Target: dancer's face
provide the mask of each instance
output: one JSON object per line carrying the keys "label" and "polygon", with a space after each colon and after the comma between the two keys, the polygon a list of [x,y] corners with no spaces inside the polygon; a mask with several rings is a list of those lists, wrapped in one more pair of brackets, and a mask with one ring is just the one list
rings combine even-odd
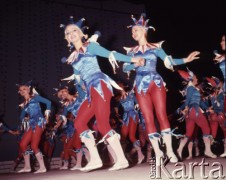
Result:
{"label": "dancer's face", "polygon": [[140,26],[133,26],[132,31],[132,36],[135,41],[138,41],[145,37],[146,32],[145,28],[144,28]]}
{"label": "dancer's face", "polygon": [[25,96],[29,95],[30,91],[30,88],[27,86],[23,85],[19,87],[19,89],[18,93],[22,96],[24,97]]}
{"label": "dancer's face", "polygon": [[222,51],[223,50],[225,50],[225,36],[222,36],[222,39],[220,44],[221,44]]}
{"label": "dancer's face", "polygon": [[83,36],[83,34],[81,30],[75,25],[68,25],[65,30],[65,39],[70,43],[74,43],[78,41],[82,41],[81,40]]}
{"label": "dancer's face", "polygon": [[68,95],[69,94],[67,89],[60,89],[62,90],[58,91],[57,95],[59,99],[63,100],[67,99]]}

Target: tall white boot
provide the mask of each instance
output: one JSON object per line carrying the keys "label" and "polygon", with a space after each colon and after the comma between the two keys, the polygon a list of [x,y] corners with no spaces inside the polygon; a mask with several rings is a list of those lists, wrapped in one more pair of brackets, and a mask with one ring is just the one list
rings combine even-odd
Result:
{"label": "tall white boot", "polygon": [[109,144],[108,146],[107,144],[107,150],[108,148],[110,162],[111,164],[115,164],[117,162],[117,158],[114,151]]}
{"label": "tall white boot", "polygon": [[147,153],[146,162],[150,163],[151,161],[152,153],[151,155],[152,149],[152,145],[149,143],[148,142],[147,149]]}
{"label": "tall white boot", "polygon": [[166,148],[166,153],[170,161],[170,162],[174,163],[178,162],[178,160],[176,156],[173,151],[172,146],[172,139],[171,130],[169,127],[168,129],[162,130],[161,133],[164,144],[165,142]]}
{"label": "tall white boot", "polygon": [[62,166],[58,169],[63,170],[69,169],[68,168],[68,164],[69,166],[68,160],[63,160],[63,166]]}
{"label": "tall white boot", "polygon": [[210,137],[212,136],[208,135],[207,136],[203,136],[203,140],[205,145],[205,150],[204,154],[209,157],[212,158],[216,158],[217,156],[216,155],[212,153],[211,148],[211,144]]}
{"label": "tall white boot", "polygon": [[46,168],[44,163],[43,156],[41,152],[39,152],[36,154],[35,155],[40,167],[39,170],[38,170],[33,173],[45,173],[46,172]]}
{"label": "tall white boot", "polygon": [[189,154],[187,158],[185,159],[191,159],[192,157],[193,143],[191,140],[188,144],[188,152]]}
{"label": "tall white boot", "polygon": [[196,157],[200,155],[200,153],[198,145],[198,140],[195,140],[193,145],[195,146],[195,155]]}
{"label": "tall white boot", "polygon": [[182,153],[183,149],[187,142],[188,141],[188,137],[184,137],[184,138],[180,140],[180,143],[178,148],[177,151],[179,158],[182,159]]}
{"label": "tall white boot", "polygon": [[224,140],[224,153],[219,156],[221,157],[226,157],[226,137]]}
{"label": "tall white boot", "polygon": [[82,164],[81,166],[82,162],[83,153],[82,149],[77,149],[79,150],[75,150],[77,151],[76,154],[76,159],[77,159],[76,163],[74,167],[70,168],[70,170],[78,170],[82,168]]}
{"label": "tall white boot", "polygon": [[137,152],[138,156],[138,160],[137,164],[141,164],[144,159],[144,156],[141,150],[140,143],[140,142],[138,139],[136,142],[135,141],[133,145]]}
{"label": "tall white boot", "polygon": [[31,172],[30,161],[30,154],[26,154],[22,157],[24,157],[24,168],[16,172],[19,173]]}
{"label": "tall white boot", "polygon": [[125,156],[120,143],[120,135],[118,134],[113,130],[112,130],[106,134],[110,136],[110,137],[106,139],[108,140],[106,140],[109,145],[110,145],[113,150],[115,155],[116,155],[116,161],[113,167],[110,168],[109,171],[124,169],[128,167],[129,165],[129,164],[126,158],[125,157]]}
{"label": "tall white boot", "polygon": [[149,139],[151,143],[155,153],[156,162],[156,166],[160,166],[161,164],[161,163],[163,156],[163,152],[160,150],[159,145],[160,136],[161,136],[160,134],[156,132],[157,133],[148,134]]}
{"label": "tall white boot", "polygon": [[88,149],[90,154],[90,160],[86,166],[80,169],[82,171],[90,171],[96,169],[97,169],[103,166],[102,160],[100,158],[96,145],[94,137],[92,133],[94,133],[91,130],[87,130],[80,134],[81,141],[83,142]]}

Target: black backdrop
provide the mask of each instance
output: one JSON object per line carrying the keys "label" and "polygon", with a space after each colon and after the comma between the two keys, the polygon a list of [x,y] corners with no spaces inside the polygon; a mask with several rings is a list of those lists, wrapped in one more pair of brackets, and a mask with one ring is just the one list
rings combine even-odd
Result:
{"label": "black backdrop", "polygon": [[[191,51],[196,50],[202,51],[200,60],[191,63],[187,65],[200,79],[205,76],[212,75],[222,78],[219,68],[214,64],[212,60],[214,56],[212,52],[216,49],[220,51],[220,39],[224,32],[225,15],[224,11],[225,3],[220,0],[212,2],[200,1],[154,1],[150,0],[144,1],[127,0],[121,1],[106,0],[90,1],[85,0],[81,1],[69,0],[1,0],[0,5],[0,110],[1,120],[12,128],[16,127],[19,123],[19,112],[18,105],[21,101],[17,92],[16,83],[25,82],[32,79],[36,83],[39,93],[53,102],[53,113],[57,108],[57,101],[53,94],[52,88],[58,86],[58,80],[64,77],[71,75],[72,71],[71,67],[61,64],[60,59],[64,56],[68,56],[69,53],[62,29],[59,28],[59,24],[67,22],[69,16],[73,15],[77,20],[85,16],[86,22],[84,23],[91,28],[86,32],[90,35],[96,30],[100,30],[102,34],[98,41],[106,48],[124,53],[123,46],[131,46],[135,44],[131,37],[131,30],[125,27],[133,22],[130,17],[131,14],[138,16],[145,11],[150,20],[150,24],[156,28],[155,32],[150,30],[148,37],[151,42],[157,42],[165,39],[163,47],[167,54],[171,55],[176,58],[187,56]],[[167,110],[168,114],[174,111],[179,104],[181,100],[178,90],[181,86],[181,82],[177,73],[168,70],[164,68],[163,63],[159,61],[158,66],[158,70],[167,84],[168,91],[167,102]],[[0,136],[0,161],[15,159],[17,152],[16,138],[6,134]],[[126,75],[118,68],[118,74],[114,75],[107,60],[99,57],[99,62],[102,70],[116,80],[123,80],[132,85],[132,80],[127,82]],[[55,150],[55,156],[59,155],[59,150]],[[177,68],[185,69],[184,65]]]}

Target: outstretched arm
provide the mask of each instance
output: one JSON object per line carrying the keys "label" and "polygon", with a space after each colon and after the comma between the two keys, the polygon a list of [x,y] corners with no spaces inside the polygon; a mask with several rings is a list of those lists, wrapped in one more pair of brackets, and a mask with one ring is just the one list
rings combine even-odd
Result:
{"label": "outstretched arm", "polygon": [[156,54],[160,59],[164,61],[165,66],[169,69],[173,69],[173,66],[178,65],[184,64],[192,61],[196,59],[199,59],[198,54],[199,56],[200,52],[196,51],[193,52],[188,55],[189,56],[185,58],[181,58],[179,59],[173,58],[170,56],[168,56],[162,48],[158,48],[160,49],[157,49]]}
{"label": "outstretched arm", "polygon": [[96,43],[91,42],[89,46],[88,45],[89,52],[95,55],[107,58],[111,55],[111,53],[113,54],[116,60],[124,62],[127,62],[138,63],[136,64],[141,66],[144,65],[144,60],[143,58],[135,57],[131,57],[117,52],[113,52],[108,50]]}

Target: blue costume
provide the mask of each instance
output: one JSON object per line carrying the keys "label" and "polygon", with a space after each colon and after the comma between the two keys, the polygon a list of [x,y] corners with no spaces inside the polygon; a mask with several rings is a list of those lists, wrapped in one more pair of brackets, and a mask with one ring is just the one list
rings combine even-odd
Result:
{"label": "blue costume", "polygon": [[133,92],[129,92],[125,99],[120,99],[120,103],[122,106],[124,111],[123,116],[123,125],[124,125],[128,126],[130,118],[132,118],[134,121],[136,123],[138,115],[137,111],[135,110],[134,105],[137,104],[137,101]]}
{"label": "blue costume", "polygon": [[48,100],[38,95],[36,95],[31,98],[31,100],[26,104],[24,104],[20,117],[21,122],[23,122],[26,115],[30,116],[29,117],[29,125],[32,129],[34,131],[36,126],[38,125],[39,127],[43,128],[46,123],[46,120],[43,115],[41,110],[40,103],[42,103],[46,104],[46,108],[47,110],[51,110],[51,102]]}
{"label": "blue costume", "polygon": [[72,54],[69,58],[72,56],[75,58],[69,63],[71,64],[73,68],[74,74],[79,75],[80,75],[80,77],[84,82],[87,92],[87,94],[89,102],[91,101],[90,93],[91,87],[94,87],[95,89],[101,96],[104,100],[104,94],[102,90],[102,88],[100,84],[100,80],[105,82],[109,90],[113,93],[111,85],[115,86],[115,84],[113,80],[108,76],[101,71],[99,65],[97,61],[97,57],[95,56],[107,57],[107,59],[110,55],[112,53],[115,58],[116,59],[120,61],[129,62],[131,62],[131,58],[122,54],[115,52],[111,52],[102,47],[96,43],[92,42],[91,43],[87,43],[78,51],[80,52],[74,51]]}

